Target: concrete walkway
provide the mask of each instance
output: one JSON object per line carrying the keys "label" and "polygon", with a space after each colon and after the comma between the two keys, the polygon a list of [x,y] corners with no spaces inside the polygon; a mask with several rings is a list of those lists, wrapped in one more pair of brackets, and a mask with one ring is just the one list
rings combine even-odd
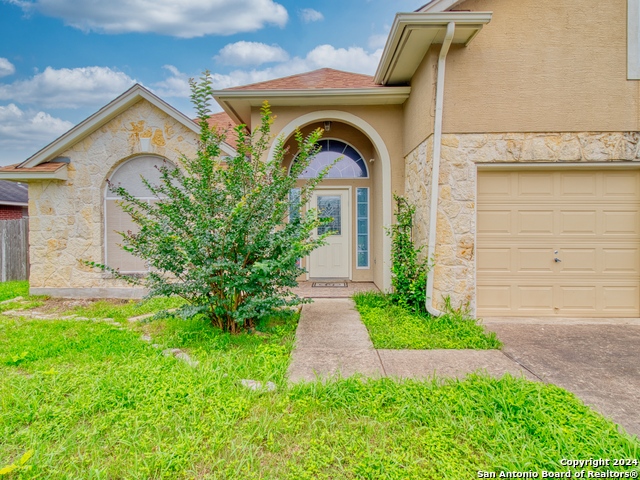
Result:
{"label": "concrete walkway", "polygon": [[289,377],[292,382],[331,378],[337,376],[347,377],[357,373],[372,377],[427,378],[437,375],[443,377],[463,377],[469,373],[477,371],[483,371],[498,378],[508,372],[517,376],[522,375],[535,380],[533,375],[499,351],[495,350],[480,351],[474,350],[375,350],[352,300],[348,298],[316,298],[312,304],[304,305],[296,334],[296,342],[289,371]]}
{"label": "concrete walkway", "polygon": [[555,384],[574,393],[584,402],[622,426],[632,435],[640,435],[640,415],[637,410],[640,396],[640,326],[636,319],[603,319],[599,321],[574,319],[564,322],[553,319],[511,319],[512,321],[485,319],[485,327],[495,331],[504,344],[503,350],[375,350],[352,300],[347,298],[321,298],[303,307],[288,376],[292,382],[331,378],[337,376],[347,377],[357,373],[372,377],[424,378],[439,377],[463,377],[469,373],[479,371],[498,377],[506,373]]}

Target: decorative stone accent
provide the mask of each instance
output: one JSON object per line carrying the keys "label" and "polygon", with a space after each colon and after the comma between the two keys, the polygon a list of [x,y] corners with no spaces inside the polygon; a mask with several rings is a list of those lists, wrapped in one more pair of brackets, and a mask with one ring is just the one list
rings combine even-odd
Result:
{"label": "decorative stone accent", "polygon": [[414,221],[413,239],[416,245],[427,245],[429,224],[432,162],[432,136],[429,139],[422,143],[406,157],[405,178],[405,197],[416,206],[416,211]]}
{"label": "decorative stone accent", "polygon": [[193,368],[197,367],[200,363],[198,361],[191,358],[187,353],[182,350],[177,348],[167,349],[162,352],[163,355],[169,357],[173,356],[178,359],[183,361]]}
{"label": "decorative stone accent", "polygon": [[[444,297],[450,296],[454,307],[469,305],[475,312],[475,250],[477,165],[485,163],[505,163],[622,162],[640,161],[640,132],[581,132],[577,133],[516,133],[494,134],[443,134],[439,184],[440,191],[437,220],[437,242],[435,254],[434,305],[442,309]],[[417,245],[427,245],[431,192],[432,136],[405,157],[406,167],[405,194],[409,200],[416,205],[416,231],[413,239]]]}
{"label": "decorative stone accent", "polygon": [[265,383],[259,381],[247,379],[242,379],[241,382],[242,386],[254,391],[266,390],[267,391],[275,391],[277,388],[276,384],[270,381]]}
{"label": "decorative stone accent", "polygon": [[[99,288],[130,287],[125,282],[106,276],[102,272],[84,265],[82,259],[104,264],[104,195],[108,176],[120,163],[139,154],[159,155],[177,164],[182,153],[191,157],[197,150],[197,137],[195,133],[145,100],[142,100],[60,155],[71,159],[68,168],[68,182],[46,181],[30,183],[29,191],[30,229],[30,287],[35,288]],[[140,138],[151,137],[149,152],[140,151]]]}

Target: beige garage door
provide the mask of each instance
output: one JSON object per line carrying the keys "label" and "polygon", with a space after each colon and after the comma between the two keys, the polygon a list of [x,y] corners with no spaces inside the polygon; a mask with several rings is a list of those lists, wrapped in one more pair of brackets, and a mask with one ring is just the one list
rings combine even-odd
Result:
{"label": "beige garage door", "polygon": [[640,317],[640,175],[637,171],[623,170],[599,171],[587,170],[549,170],[519,171],[481,171],[478,175],[477,280],[478,316]]}

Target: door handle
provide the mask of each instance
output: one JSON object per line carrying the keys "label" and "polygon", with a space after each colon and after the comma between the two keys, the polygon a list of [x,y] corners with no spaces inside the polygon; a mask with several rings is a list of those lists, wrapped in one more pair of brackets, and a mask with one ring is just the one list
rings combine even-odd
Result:
{"label": "door handle", "polygon": [[554,262],[558,263],[562,262],[562,260],[556,257],[554,258]]}

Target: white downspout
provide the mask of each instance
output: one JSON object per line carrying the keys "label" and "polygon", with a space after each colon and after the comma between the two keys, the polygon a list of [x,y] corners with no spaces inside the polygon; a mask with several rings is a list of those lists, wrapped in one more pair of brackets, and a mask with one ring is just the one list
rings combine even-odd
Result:
{"label": "white downspout", "polygon": [[[447,26],[445,37],[439,54],[437,72],[435,116],[434,122],[432,172],[431,186],[430,221],[429,225],[427,258],[430,260],[434,257],[436,242],[436,226],[438,209],[439,191],[439,175],[441,155],[444,91],[445,70],[446,58],[453,40],[455,29],[455,22],[450,22]],[[434,283],[434,268],[430,268],[427,276],[426,293],[426,308],[429,314],[435,316],[439,316],[443,313],[435,308],[432,302]]]}

